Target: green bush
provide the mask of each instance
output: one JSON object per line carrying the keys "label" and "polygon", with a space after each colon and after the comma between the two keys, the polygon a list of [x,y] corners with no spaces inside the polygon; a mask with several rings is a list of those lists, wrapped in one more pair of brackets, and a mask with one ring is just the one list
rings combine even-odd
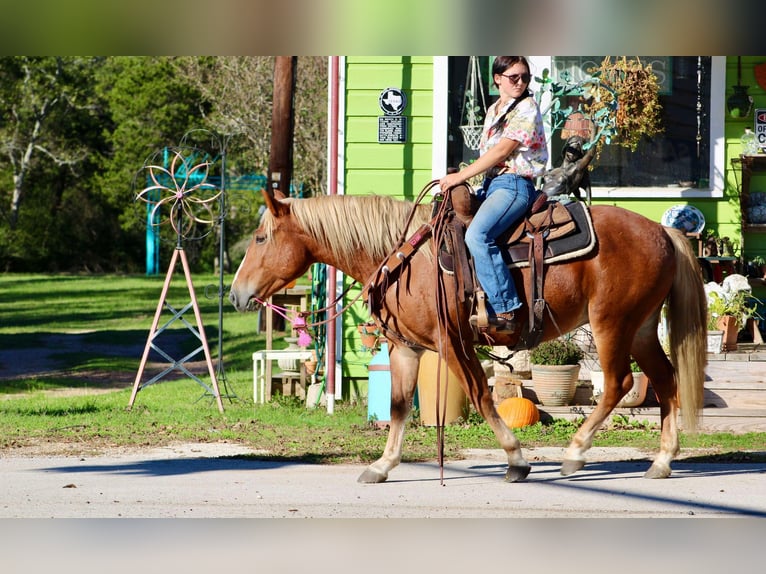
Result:
{"label": "green bush", "polygon": [[532,364],[545,365],[574,365],[584,358],[584,352],[570,339],[554,339],[556,340],[546,341],[541,343],[530,352],[530,361]]}

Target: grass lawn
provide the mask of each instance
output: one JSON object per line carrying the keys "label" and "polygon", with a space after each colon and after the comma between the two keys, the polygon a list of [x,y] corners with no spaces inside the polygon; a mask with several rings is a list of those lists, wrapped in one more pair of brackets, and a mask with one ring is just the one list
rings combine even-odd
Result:
{"label": "grass lawn", "polygon": [[[183,375],[177,380],[164,379],[139,391],[133,409],[126,408],[165,277],[145,276],[0,274],[0,448],[5,452],[34,447],[53,449],[62,444],[88,452],[110,447],[150,447],[182,442],[232,442],[261,450],[269,457],[321,462],[369,462],[380,456],[388,433],[367,422],[366,404],[340,401],[331,416],[322,409],[308,409],[293,397],[282,397],[263,405],[252,404],[252,352],[265,348],[265,336],[256,332],[256,314],[239,314],[225,302],[222,337],[225,378],[218,383],[224,396],[225,413],[219,413],[211,396],[194,380]],[[720,457],[762,457],[766,433],[682,435],[682,445]],[[473,412],[468,418],[446,428],[446,457],[455,457],[465,448],[499,448],[489,426]],[[598,435],[594,446],[630,446],[655,450],[659,447],[659,430],[648,424],[628,424],[618,420]],[[217,360],[218,326],[217,276],[194,276],[195,288],[213,359]],[[565,446],[578,425],[560,420],[516,431],[524,446]],[[435,428],[420,425],[414,416],[406,434],[405,460],[434,460],[437,454]],[[198,341],[184,328],[167,330],[173,348],[181,352],[196,348]],[[167,300],[179,308],[190,300],[182,273],[175,275]],[[199,377],[209,385],[209,378],[203,368]],[[273,346],[284,346],[280,333]],[[187,320],[194,323],[194,314],[189,310]],[[170,315],[165,311],[161,325]]]}

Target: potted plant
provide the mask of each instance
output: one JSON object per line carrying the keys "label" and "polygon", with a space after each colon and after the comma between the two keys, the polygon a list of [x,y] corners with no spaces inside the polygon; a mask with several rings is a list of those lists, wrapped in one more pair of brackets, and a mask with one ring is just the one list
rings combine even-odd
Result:
{"label": "potted plant", "polygon": [[360,339],[362,344],[363,350],[371,351],[373,353],[379,349],[379,343],[380,331],[375,323],[371,321],[366,322],[358,325],[357,329],[360,335]]}
{"label": "potted plant", "polygon": [[708,309],[707,336],[707,352],[717,354],[721,352],[723,348],[724,331],[718,327],[718,317],[711,314],[709,306]]}
{"label": "potted plant", "polygon": [[564,406],[571,403],[575,393],[580,367],[579,362],[585,357],[582,349],[571,339],[561,338],[543,342],[530,352],[531,375],[538,400],[545,406]]}
{"label": "potted plant", "polygon": [[[633,385],[630,391],[617,403],[616,407],[625,408],[630,408],[640,406],[645,400],[648,387],[648,379],[641,369],[636,361],[632,359],[630,365],[631,373],[633,380]],[[593,387],[593,402],[597,404],[603,394],[604,386],[604,376],[602,371],[591,371],[591,380]]]}
{"label": "potted plant", "polygon": [[737,350],[737,333],[744,327],[746,319],[755,315],[755,306],[749,305],[749,293],[742,290],[730,293],[713,291],[708,293],[708,331],[713,327],[723,332],[723,339],[722,350],[727,351]]}
{"label": "potted plant", "polygon": [[[595,86],[584,109],[592,118],[605,113],[614,117],[615,132],[610,141],[634,152],[642,138],[650,138],[663,131],[662,118],[662,109],[659,97],[660,88],[657,76],[653,73],[651,65],[643,65],[639,58],[615,57],[606,56],[598,67],[588,70],[592,75]],[[598,141],[599,155],[601,146],[606,142]]]}

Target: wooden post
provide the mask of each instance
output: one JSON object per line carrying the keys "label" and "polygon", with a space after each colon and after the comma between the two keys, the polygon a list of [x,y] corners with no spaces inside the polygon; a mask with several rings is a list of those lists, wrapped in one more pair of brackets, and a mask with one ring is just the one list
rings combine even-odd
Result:
{"label": "wooden post", "polygon": [[293,160],[292,148],[294,132],[294,89],[295,83],[296,57],[278,56],[275,61],[274,69],[273,90],[272,128],[268,178],[269,192],[280,191],[286,196],[290,196],[290,185],[292,176]]}
{"label": "wooden post", "polygon": [[[273,90],[272,129],[268,173],[268,186],[267,193],[273,195],[277,190],[289,198],[293,167],[292,147],[294,132],[294,98],[295,74],[297,57],[277,56],[274,63]],[[265,308],[266,316],[266,349],[271,351],[273,344],[272,340],[273,332],[273,312],[270,306]],[[265,375],[270,382],[272,374],[270,361],[266,361]]]}

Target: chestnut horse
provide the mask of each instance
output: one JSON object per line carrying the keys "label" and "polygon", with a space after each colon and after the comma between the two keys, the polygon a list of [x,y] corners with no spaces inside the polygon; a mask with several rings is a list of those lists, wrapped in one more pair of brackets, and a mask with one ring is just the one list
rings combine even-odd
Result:
{"label": "chestnut horse", "polygon": [[[706,305],[700,269],[689,241],[677,230],[666,228],[638,214],[615,206],[593,206],[591,212],[598,243],[592,254],[546,267],[544,292],[550,313],[545,316],[543,340],[551,339],[590,322],[605,381],[604,395],[570,441],[560,472],[566,476],[582,468],[595,433],[632,385],[631,354],[650,380],[660,405],[661,427],[660,450],[644,477],[661,479],[671,474],[671,462],[679,452],[678,417],[680,407],[685,430],[694,432],[702,399],[706,353]],[[400,241],[411,213],[413,230],[430,219],[430,207],[383,196],[325,196],[302,199],[275,198],[265,193],[267,209],[231,285],[230,300],[239,312],[254,308],[254,299],[264,300],[307,271],[314,261],[330,264],[361,283],[367,282]],[[531,469],[522,454],[519,440],[497,414],[484,371],[474,351],[473,334],[469,325],[470,298],[448,300],[448,328],[441,327],[437,309],[435,257],[429,240],[410,258],[396,282],[386,291],[379,319],[388,339],[392,382],[390,431],[383,455],[362,472],[359,482],[382,483],[401,459],[403,436],[416,387],[420,356],[426,349],[439,350],[474,406],[491,427],[508,458],[507,482],[523,480]],[[670,361],[661,345],[656,328],[665,302],[669,329]],[[513,269],[513,276],[522,299],[529,301],[530,281],[528,269]],[[458,291],[452,276],[443,276],[444,292]],[[516,344],[498,335],[495,345]]]}

